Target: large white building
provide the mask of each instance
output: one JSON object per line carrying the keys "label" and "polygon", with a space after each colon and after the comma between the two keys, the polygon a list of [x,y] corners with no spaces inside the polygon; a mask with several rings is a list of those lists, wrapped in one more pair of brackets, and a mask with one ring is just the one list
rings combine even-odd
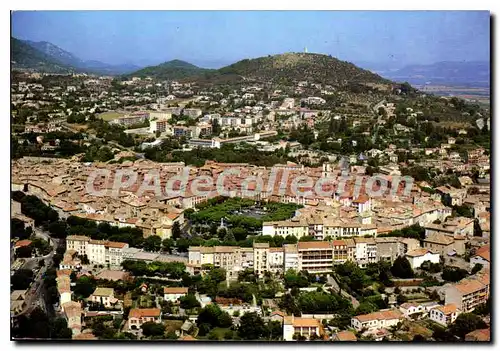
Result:
{"label": "large white building", "polygon": [[98,240],[92,240],[91,238],[84,236],[73,235],[66,238],[66,250],[76,250],[80,256],[86,255],[90,263],[95,264],[101,264],[103,265],[108,264],[111,266],[120,266],[123,260],[123,250],[129,247],[127,243]]}
{"label": "large white building", "polygon": [[382,328],[387,328],[391,326],[396,325],[402,318],[402,313],[397,310],[383,310],[363,315],[354,316],[351,320],[351,326],[355,329],[359,331],[365,328],[370,331]]}
{"label": "large white building", "polygon": [[447,326],[454,322],[460,313],[460,311],[455,304],[449,304],[437,307],[431,310],[429,314],[429,318],[434,321],[444,326]]}
{"label": "large white building", "polygon": [[303,318],[291,316],[285,316],[283,324],[283,341],[290,341],[294,340],[294,335],[297,336],[299,335],[309,339],[314,335],[320,338],[324,333],[322,325],[320,321],[316,319],[312,318]]}
{"label": "large white building", "polygon": [[412,250],[406,253],[406,257],[408,260],[413,270],[414,269],[419,268],[425,261],[429,261],[432,263],[440,263],[440,256],[438,253],[434,253],[427,249],[424,248]]}

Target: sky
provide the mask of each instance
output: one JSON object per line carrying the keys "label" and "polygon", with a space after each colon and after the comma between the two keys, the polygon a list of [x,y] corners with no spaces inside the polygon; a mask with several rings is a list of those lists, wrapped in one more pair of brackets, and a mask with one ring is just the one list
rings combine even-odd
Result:
{"label": "sky", "polygon": [[289,52],[302,52],[306,46],[309,52],[327,54],[353,63],[380,64],[398,66],[413,64],[427,64],[443,61],[490,61],[490,14],[486,11],[17,11],[12,14],[12,35],[18,39],[50,42],[84,60],[97,60],[112,64],[132,63],[139,65],[156,64],[174,59],[180,59],[208,68],[216,68],[244,59]]}

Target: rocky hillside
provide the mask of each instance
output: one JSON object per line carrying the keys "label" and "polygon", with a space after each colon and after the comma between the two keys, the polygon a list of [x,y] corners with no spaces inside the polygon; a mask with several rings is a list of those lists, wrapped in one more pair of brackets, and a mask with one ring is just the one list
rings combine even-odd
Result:
{"label": "rocky hillside", "polygon": [[49,55],[41,51],[36,49],[25,42],[11,37],[11,63],[14,68],[18,68],[33,69],[46,72],[67,72],[72,71],[70,67],[57,61]]}

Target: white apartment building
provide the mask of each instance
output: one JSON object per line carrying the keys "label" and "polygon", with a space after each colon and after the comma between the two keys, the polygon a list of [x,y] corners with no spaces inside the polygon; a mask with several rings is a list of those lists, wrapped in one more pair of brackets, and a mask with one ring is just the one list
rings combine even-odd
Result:
{"label": "white apartment building", "polygon": [[429,315],[430,319],[446,327],[447,326],[454,322],[460,313],[460,311],[455,304],[446,304],[446,305],[435,308],[430,311]]}
{"label": "white apartment building", "polygon": [[265,222],[264,221],[262,229],[263,230],[262,234],[265,235],[276,236],[276,235],[284,237],[292,235],[300,239],[301,237],[309,235],[309,225],[304,221],[292,220],[287,221]]}
{"label": "white apartment building", "polygon": [[377,246],[374,238],[359,238],[357,237],[353,239],[355,244],[355,252],[354,257],[358,265],[363,268],[367,266],[369,263],[373,263],[377,262]]}
{"label": "white apartment building", "polygon": [[422,263],[426,261],[430,261],[432,263],[440,263],[440,256],[438,253],[434,253],[431,251],[427,249],[423,248],[424,249],[418,249],[412,250],[406,253],[406,257],[408,260],[413,270],[414,269],[419,268],[422,264]]}
{"label": "white apartment building", "polygon": [[93,240],[85,236],[68,236],[66,239],[66,250],[73,250],[77,251],[79,255],[86,255],[90,263],[103,265],[108,264],[111,266],[120,266],[123,260],[123,250],[129,247],[127,243],[98,240]]}

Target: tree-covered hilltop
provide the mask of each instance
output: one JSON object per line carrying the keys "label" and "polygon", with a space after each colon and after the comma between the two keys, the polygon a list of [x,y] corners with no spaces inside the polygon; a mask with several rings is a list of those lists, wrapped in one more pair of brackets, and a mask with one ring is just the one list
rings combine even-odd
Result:
{"label": "tree-covered hilltop", "polygon": [[221,68],[218,72],[222,74],[235,74],[254,79],[269,81],[299,81],[320,82],[324,84],[342,85],[347,82],[384,83],[389,83],[389,81],[369,71],[360,68],[351,63],[339,60],[329,55],[302,53],[287,53],[276,55],[251,59],[245,59],[228,66]]}
{"label": "tree-covered hilltop", "polygon": [[324,84],[341,85],[358,82],[365,83],[379,83],[386,84],[391,82],[373,73],[360,68],[351,63],[339,60],[331,56],[319,54],[291,53],[243,60],[217,70],[205,69],[180,60],[174,60],[155,66],[151,66],[132,73],[127,76],[149,77],[161,79],[178,79],[187,78],[204,83],[217,83],[250,79],[261,81],[271,81],[285,83],[296,81],[320,82]]}
{"label": "tree-covered hilltop", "polygon": [[196,76],[213,70],[201,68],[187,62],[180,60],[170,60],[172,61],[165,62],[159,65],[146,67],[134,72],[129,75],[131,77],[149,77],[159,79],[163,79],[167,80],[172,79],[178,79]]}

